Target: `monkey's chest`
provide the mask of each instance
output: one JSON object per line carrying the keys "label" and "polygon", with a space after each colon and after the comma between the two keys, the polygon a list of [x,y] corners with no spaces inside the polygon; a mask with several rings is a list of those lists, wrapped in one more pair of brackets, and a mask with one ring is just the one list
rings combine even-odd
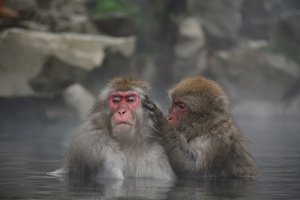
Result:
{"label": "monkey's chest", "polygon": [[125,161],[123,171],[124,177],[146,177],[151,176],[152,173],[151,172],[153,167],[153,162],[155,162],[154,160],[152,161],[147,157],[149,157],[148,153],[142,152],[133,152],[125,154]]}
{"label": "monkey's chest", "polygon": [[133,151],[125,152],[125,162],[123,168],[123,173],[124,177],[139,177],[160,178],[163,173],[165,177],[166,175],[166,169],[163,169],[167,167],[168,166],[162,166],[161,163],[161,154],[164,152],[161,152],[154,148],[150,148],[145,151]]}

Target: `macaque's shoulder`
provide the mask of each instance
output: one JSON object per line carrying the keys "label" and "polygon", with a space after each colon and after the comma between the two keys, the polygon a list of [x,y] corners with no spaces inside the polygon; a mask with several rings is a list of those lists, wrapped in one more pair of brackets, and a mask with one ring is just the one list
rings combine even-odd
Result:
{"label": "macaque's shoulder", "polygon": [[85,148],[87,147],[87,143],[91,148],[94,144],[96,146],[97,144],[106,145],[112,145],[113,141],[110,135],[108,135],[106,131],[102,128],[95,128],[95,125],[90,121],[85,121],[87,122],[83,122],[77,129],[74,134],[72,138],[72,143],[71,141],[72,146],[77,146],[75,145],[82,146]]}

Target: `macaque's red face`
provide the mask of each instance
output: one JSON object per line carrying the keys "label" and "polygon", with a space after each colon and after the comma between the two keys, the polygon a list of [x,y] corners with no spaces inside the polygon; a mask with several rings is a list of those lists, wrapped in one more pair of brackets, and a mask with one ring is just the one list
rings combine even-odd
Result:
{"label": "macaque's red face", "polygon": [[167,119],[170,125],[174,126],[175,128],[179,126],[183,118],[187,113],[188,110],[186,104],[180,101],[175,101],[172,103],[172,107],[170,108],[169,115],[168,114]]}
{"label": "macaque's red face", "polygon": [[136,92],[132,91],[118,91],[120,92],[115,92],[110,95],[108,100],[108,104],[111,112],[112,113],[111,122],[112,127],[114,135],[115,134],[119,134],[126,133],[130,132],[135,125],[136,119],[136,112],[137,108],[141,106],[141,99],[140,95]]}

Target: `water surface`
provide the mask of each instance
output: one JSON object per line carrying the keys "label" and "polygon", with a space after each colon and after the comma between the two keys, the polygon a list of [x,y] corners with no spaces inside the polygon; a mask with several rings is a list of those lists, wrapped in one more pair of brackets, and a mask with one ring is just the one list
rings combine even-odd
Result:
{"label": "water surface", "polygon": [[299,119],[251,119],[238,119],[238,124],[250,142],[250,147],[257,162],[260,172],[260,177],[257,181],[224,179],[220,180],[178,180],[173,182],[151,179],[130,179],[123,181],[100,180],[96,182],[76,182],[61,179],[47,175],[46,172],[53,171],[60,166],[62,156],[68,144],[72,130],[76,127],[75,122],[67,124],[57,121],[47,122],[40,126],[41,120],[30,121],[29,119],[22,124],[8,126],[5,122],[0,123],[0,199],[213,199],[300,199],[300,128]]}

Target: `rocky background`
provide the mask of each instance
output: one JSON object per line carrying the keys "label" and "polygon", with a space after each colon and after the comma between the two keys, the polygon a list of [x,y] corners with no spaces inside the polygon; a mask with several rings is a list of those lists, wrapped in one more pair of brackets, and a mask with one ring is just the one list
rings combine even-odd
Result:
{"label": "rocky background", "polygon": [[[225,88],[231,99],[233,113],[238,116],[291,117],[300,116],[300,2],[296,0],[166,0],[72,0],[0,0],[0,130],[16,132],[19,127],[27,126],[42,129],[51,122],[64,121],[76,122],[85,117],[98,92],[110,78],[119,75],[136,77],[149,81],[153,87],[151,97],[158,101],[164,110],[168,106],[168,101],[166,90],[173,84],[184,77],[200,74],[215,80]],[[45,123],[31,123],[36,118]]]}

